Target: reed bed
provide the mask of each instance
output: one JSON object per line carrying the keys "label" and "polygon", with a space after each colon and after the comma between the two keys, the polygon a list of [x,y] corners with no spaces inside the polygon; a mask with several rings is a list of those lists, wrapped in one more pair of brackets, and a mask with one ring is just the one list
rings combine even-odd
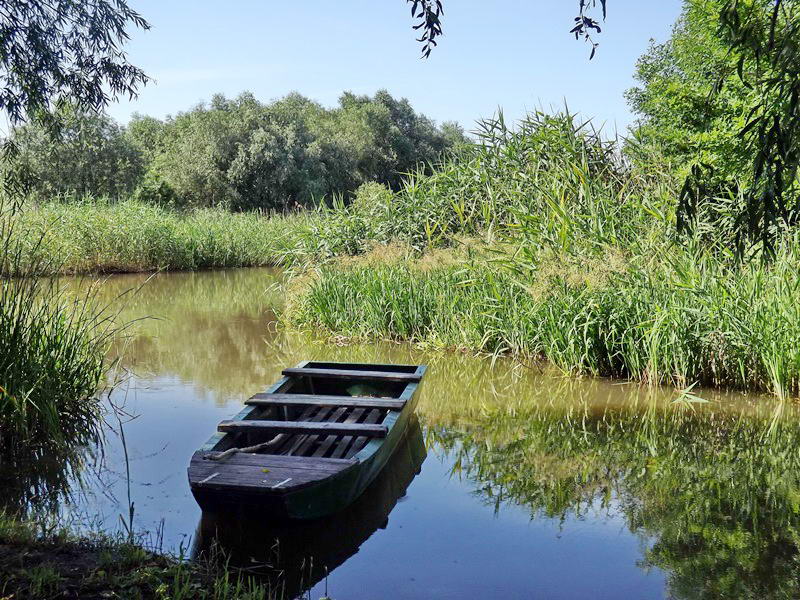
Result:
{"label": "reed bed", "polygon": [[[779,395],[800,395],[800,282],[796,275],[800,262],[800,237],[787,233],[773,262],[736,262],[725,231],[709,233],[710,224],[699,223],[697,238],[679,238],[675,233],[676,184],[668,172],[660,172],[658,163],[631,165],[588,124],[567,113],[551,116],[535,113],[510,130],[501,117],[484,123],[479,142],[429,176],[412,176],[403,190],[391,196],[369,189],[374,201],[361,198],[339,215],[355,240],[365,236],[372,242],[403,242],[418,255],[438,246],[455,246],[463,235],[480,236],[489,247],[478,254],[462,251],[460,260],[440,267],[425,258],[365,265],[352,261],[335,261],[317,270],[290,305],[288,318],[297,325],[323,327],[335,333],[364,338],[381,337],[491,353],[521,353],[546,359],[564,370],[683,386],[704,384],[770,391]],[[736,199],[724,198],[710,214],[729,209]]]}
{"label": "reed bed", "polygon": [[113,203],[88,199],[80,202],[54,202],[25,208],[14,217],[18,224],[18,243],[23,250],[21,266],[49,262],[52,271],[69,274],[182,270],[279,265],[289,262],[300,252],[295,246],[302,237],[297,233],[316,217],[314,213],[270,217],[255,213],[234,213],[214,209],[180,212],[131,200]]}
{"label": "reed bed", "polygon": [[731,271],[712,256],[678,251],[666,261],[634,261],[619,271],[606,272],[598,279],[588,272],[582,281],[569,271],[543,273],[527,287],[520,286],[518,276],[481,263],[430,269],[415,268],[414,263],[325,268],[310,282],[288,316],[297,325],[325,328],[338,334],[362,338],[389,338],[490,353],[518,353],[542,358],[565,370],[687,387],[695,383],[770,391],[781,396],[800,393],[800,283],[797,277],[799,244],[785,251],[769,271],[757,265]]}
{"label": "reed bed", "polygon": [[[104,373],[105,353],[114,327],[113,320],[94,301],[91,293],[78,296],[65,294],[55,281],[42,276],[53,268],[49,261],[27,261],[28,248],[19,246],[20,226],[0,205],[0,270],[4,275],[0,280],[0,425],[0,471],[19,460],[75,458],[74,449],[98,441],[100,433],[100,404],[95,395]],[[27,239],[33,243],[34,252],[38,255],[38,243],[32,234]],[[19,277],[22,272],[34,277]]]}

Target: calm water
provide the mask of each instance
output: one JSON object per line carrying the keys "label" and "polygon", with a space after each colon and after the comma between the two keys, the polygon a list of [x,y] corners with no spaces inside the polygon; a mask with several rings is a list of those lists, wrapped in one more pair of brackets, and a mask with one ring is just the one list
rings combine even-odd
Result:
{"label": "calm water", "polygon": [[[166,550],[199,554],[218,544],[239,564],[260,572],[285,571],[284,586],[293,592],[314,583],[309,597],[343,599],[406,598],[787,598],[800,596],[800,431],[795,407],[737,394],[700,393],[708,403],[673,402],[677,393],[606,381],[569,378],[506,360],[492,361],[454,354],[427,353],[397,343],[339,346],[307,334],[285,334],[275,326],[281,299],[274,273],[260,270],[111,277],[99,292],[109,300],[134,287],[140,290],[125,297],[124,320],[151,317],[132,326],[113,352],[123,354],[118,370],[127,376],[110,397],[128,416],[122,418],[130,478],[116,420],[111,417],[103,461],[84,470],[85,491],[75,494],[65,511],[77,526],[119,531],[129,517],[128,480],[136,530]],[[311,525],[270,523],[263,515],[201,515],[185,480],[188,460],[221,420],[239,411],[243,401],[277,379],[281,369],[305,359],[429,364],[418,409],[419,424],[389,467],[353,508],[332,519]]]}

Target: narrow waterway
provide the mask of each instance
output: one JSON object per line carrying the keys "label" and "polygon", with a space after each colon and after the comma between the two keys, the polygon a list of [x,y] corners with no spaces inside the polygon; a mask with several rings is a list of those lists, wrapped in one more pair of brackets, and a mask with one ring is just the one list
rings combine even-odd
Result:
{"label": "narrow waterway", "polygon": [[[266,269],[114,276],[103,281],[98,294],[105,300],[123,303],[122,321],[135,321],[117,341],[112,353],[121,356],[117,370],[124,378],[109,398],[122,412],[120,421],[110,415],[104,455],[86,463],[82,486],[60,510],[78,527],[118,532],[129,526],[132,510],[133,528],[157,547],[187,555],[222,548],[237,565],[270,575],[293,595],[312,586],[309,597],[340,600],[386,598],[788,598],[800,595],[800,426],[794,406],[738,393],[696,392],[704,402],[666,390],[617,382],[568,377],[506,359],[492,361],[464,355],[427,352],[400,344],[339,345],[308,334],[285,333],[275,325],[282,302],[277,273]],[[419,423],[384,473],[352,508],[322,523],[277,525],[261,514],[202,515],[189,490],[185,471],[190,457],[224,419],[238,412],[245,399],[275,381],[283,368],[308,359],[429,365],[417,411]]]}

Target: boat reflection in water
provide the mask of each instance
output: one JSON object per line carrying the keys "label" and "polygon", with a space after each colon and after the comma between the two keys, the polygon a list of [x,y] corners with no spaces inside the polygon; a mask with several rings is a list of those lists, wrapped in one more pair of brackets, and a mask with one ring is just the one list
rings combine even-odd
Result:
{"label": "boat reflection in water", "polygon": [[247,573],[267,580],[273,587],[282,589],[286,597],[292,598],[311,588],[357,552],[363,543],[376,531],[387,526],[390,513],[420,470],[426,455],[426,450],[417,416],[412,416],[404,438],[383,470],[358,499],[342,511],[326,518],[309,521],[270,521],[268,515],[251,508],[203,513],[197,530],[193,552],[194,558],[221,557],[232,567],[244,569]]}

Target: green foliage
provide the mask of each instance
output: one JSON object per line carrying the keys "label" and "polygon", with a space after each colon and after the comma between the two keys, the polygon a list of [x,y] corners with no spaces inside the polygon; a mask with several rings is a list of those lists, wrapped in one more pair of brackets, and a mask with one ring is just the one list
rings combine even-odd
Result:
{"label": "green foliage", "polygon": [[[122,95],[131,97],[149,80],[142,71],[129,63],[121,45],[129,38],[128,27],[149,28],[148,23],[124,1],[82,0],[55,3],[23,0],[4,0],[0,17],[0,77],[3,81],[0,97],[0,110],[8,116],[10,125],[15,126],[29,120],[40,123],[49,134],[57,134],[60,127],[59,110],[67,105],[77,105],[81,111],[101,111],[112,100]],[[3,140],[1,153],[2,165],[2,191],[6,194],[20,196],[26,192],[31,180],[30,172],[14,163],[18,150],[13,141]]]}
{"label": "green foliage", "polygon": [[164,121],[135,114],[127,128],[120,127],[110,117],[66,104],[52,117],[60,123],[60,136],[52,134],[50,121],[18,127],[8,141],[15,149],[13,160],[4,162],[6,172],[25,172],[30,180],[29,191],[35,200],[47,202],[61,195],[117,198],[132,195],[138,200],[175,208],[224,208],[236,211],[257,210],[275,212],[314,207],[336,196],[348,199],[362,183],[379,182],[398,189],[405,173],[414,170],[426,172],[450,150],[470,143],[456,123],[446,123],[440,128],[426,116],[417,114],[406,99],[398,100],[382,89],[372,97],[343,93],[339,106],[330,110],[296,93],[266,104],[245,93],[232,100],[217,94],[208,106],[202,105]]}
{"label": "green foliage", "polygon": [[627,93],[631,107],[643,117],[630,148],[634,156],[641,146],[655,145],[668,157],[679,163],[679,172],[687,178],[679,208],[679,230],[691,232],[698,227],[698,213],[713,211],[720,202],[726,204],[724,211],[733,216],[732,223],[720,222],[719,227],[732,226],[723,235],[741,258],[772,255],[783,230],[798,223],[798,168],[800,164],[800,34],[800,4],[794,0],[758,0],[746,2],[735,0],[685,0],[684,11],[668,43],[654,46],[639,62],[636,76],[642,86]]}
{"label": "green foliage", "polygon": [[380,91],[373,98],[344,93],[337,108],[328,109],[297,94],[266,104],[260,103],[249,93],[232,100],[216,95],[209,106],[199,106],[163,123],[147,117],[133,118],[129,134],[148,160],[151,179],[164,182],[184,206],[199,207],[217,206],[240,210],[257,209],[275,211],[313,206],[334,195],[348,195],[364,182],[377,181],[396,187],[400,184],[402,173],[435,162],[449,148],[467,140],[457,126],[450,124],[441,130],[430,120],[414,111],[407,100],[396,100],[388,92]]}
{"label": "green foliage", "polygon": [[269,218],[256,214],[235,214],[219,209],[205,209],[183,213],[135,201],[108,203],[88,199],[26,208],[12,218],[15,225],[13,237],[20,250],[17,268],[26,269],[32,264],[39,264],[55,273],[120,272],[159,270],[174,270],[275,265],[290,261],[297,253],[304,253],[297,245],[297,233],[307,228],[315,215]]}
{"label": "green foliage", "polygon": [[147,79],[143,72],[129,64],[120,44],[128,39],[127,27],[149,28],[147,22],[124,1],[84,0],[63,3],[30,2],[23,0],[4,0],[0,24],[2,31],[0,38],[0,63],[4,83],[0,98],[0,109],[10,116],[13,125],[40,111],[69,102],[75,102],[83,109],[100,109],[108,103],[109,96],[132,95]]}
{"label": "green foliage", "polygon": [[[799,239],[786,237],[772,270],[756,266],[737,269],[731,252],[674,238],[675,187],[669,174],[632,169],[617,160],[614,148],[569,115],[532,115],[512,131],[499,119],[485,123],[481,141],[430,175],[411,178],[402,191],[390,196],[376,188],[363,188],[357,201],[312,224],[318,245],[332,254],[363,252],[370,243],[402,240],[418,251],[455,243],[460,235],[479,235],[492,244],[492,253],[477,253],[474,264],[462,257],[437,270],[403,265],[324,268],[293,309],[295,322],[354,336],[398,338],[498,353],[514,352],[544,357],[563,369],[686,386],[694,382],[766,389],[780,395],[800,393],[800,330],[784,324],[800,322],[795,305]],[[437,259],[422,258],[424,266]]]}
{"label": "green foliage", "polygon": [[15,130],[10,140],[17,148],[16,164],[32,175],[31,195],[38,200],[47,200],[65,194],[92,195],[113,197],[124,196],[132,193],[139,183],[144,169],[142,158],[134,145],[129,140],[122,129],[108,116],[81,111],[73,104],[62,108],[56,117],[60,123],[59,137],[55,139],[47,126],[37,123],[25,125]]}
{"label": "green foliage", "polygon": [[217,553],[208,559],[188,561],[181,555],[175,557],[158,555],[137,544],[111,537],[80,538],[67,532],[39,534],[36,523],[20,521],[0,511],[0,551],[0,573],[4,593],[15,598],[93,597],[154,598],[165,600],[264,600],[284,597],[280,589],[249,574],[245,570],[237,571],[228,568],[224,557]]}
{"label": "green foliage", "polygon": [[95,394],[104,372],[104,359],[111,327],[106,315],[95,306],[90,296],[73,298],[63,293],[54,281],[41,277],[51,271],[52,265],[24,245],[40,243],[35,233],[23,233],[24,225],[4,210],[0,214],[0,241],[2,248],[0,291],[0,390],[0,452],[5,466],[15,461],[59,457],[68,449],[99,441],[100,407]]}
{"label": "green foliage", "polygon": [[429,174],[421,170],[410,175],[400,190],[391,195],[369,186],[361,187],[352,206],[341,207],[318,222],[315,236],[324,254],[356,254],[364,250],[367,241],[385,243],[402,240],[420,251],[428,247],[447,246],[460,236],[506,237],[536,230],[531,244],[537,247],[544,241],[564,249],[611,244],[626,246],[658,236],[661,240],[671,231],[676,192],[672,180],[661,173],[630,169],[619,159],[616,145],[603,140],[588,122],[580,122],[569,112],[548,115],[540,112],[530,114],[513,127],[509,127],[501,116],[480,122],[477,142],[463,147]]}
{"label": "green foliage", "polygon": [[[798,177],[800,166],[800,3],[796,0],[755,0],[751,2],[729,1],[721,12],[720,21],[734,55],[738,58],[737,72],[744,84],[754,89],[756,98],[747,116],[747,123],[739,134],[752,154],[752,183],[746,188],[744,209],[737,219],[737,248],[739,255],[744,255],[750,245],[757,245],[768,255],[772,255],[783,228],[797,225],[800,214],[800,189]],[[754,76],[744,75],[745,67],[753,65]]]}
{"label": "green foliage", "polygon": [[746,178],[750,157],[737,135],[745,123],[747,112],[755,99],[755,92],[737,79],[724,76],[736,71],[736,61],[720,30],[719,15],[723,0],[713,1],[687,0],[669,41],[661,44],[652,43],[650,49],[638,60],[635,76],[639,86],[625,93],[631,109],[641,117],[633,132],[634,139],[627,148],[635,157],[643,145],[653,145],[677,165],[681,176],[686,178],[692,165],[701,163],[712,167],[720,180]]}
{"label": "green foliage", "polygon": [[800,394],[800,334],[797,295],[798,242],[792,244],[768,273],[756,266],[733,274],[716,259],[682,252],[663,262],[640,259],[627,264],[612,255],[594,261],[543,265],[524,289],[519,278],[486,265],[462,264],[425,270],[402,264],[324,269],[293,309],[292,319],[298,324],[320,327],[348,336],[402,339],[494,353],[512,352],[538,356],[566,370],[683,386],[698,380],[706,384],[768,390],[779,395]]}

